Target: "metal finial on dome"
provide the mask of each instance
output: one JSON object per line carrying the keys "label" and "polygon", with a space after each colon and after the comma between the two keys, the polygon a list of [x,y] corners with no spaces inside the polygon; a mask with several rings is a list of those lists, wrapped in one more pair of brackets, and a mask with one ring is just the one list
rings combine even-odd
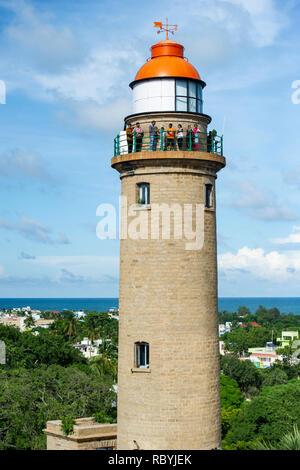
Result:
{"label": "metal finial on dome", "polygon": [[163,31],[167,32],[166,33],[166,40],[168,40],[169,39],[168,34],[169,32],[174,35],[174,31],[177,31],[178,27],[178,25],[169,25],[168,22],[168,17],[166,20],[166,24],[164,24],[161,22],[154,22],[154,27],[158,28],[160,29],[156,32],[159,34]]}

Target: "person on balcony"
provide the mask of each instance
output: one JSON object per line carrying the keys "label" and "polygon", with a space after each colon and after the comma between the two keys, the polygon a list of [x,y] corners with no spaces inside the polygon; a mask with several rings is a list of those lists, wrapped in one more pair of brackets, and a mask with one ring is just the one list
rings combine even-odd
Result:
{"label": "person on balcony", "polygon": [[194,134],[192,130],[192,126],[190,125],[188,125],[186,132],[186,149],[191,150],[195,149],[194,148]]}
{"label": "person on balcony", "polygon": [[208,153],[212,153],[212,131],[209,131],[209,133],[207,137],[207,151]]}
{"label": "person on balcony", "polygon": [[166,134],[167,134],[164,128],[165,127],[161,127],[161,131],[160,136],[161,134],[160,145],[162,151],[166,150]]}
{"label": "person on balcony", "polygon": [[207,137],[207,152],[210,153],[214,153],[214,141],[217,134],[216,130],[212,130],[214,131],[210,131]]}
{"label": "person on balcony", "polygon": [[128,147],[128,153],[132,153],[133,141],[133,132],[132,125],[129,123],[127,126],[126,130],[126,134]]}
{"label": "person on balcony", "polygon": [[178,128],[176,133],[177,135],[177,141],[179,150],[182,150],[183,148],[183,129],[181,124],[178,124]]}
{"label": "person on balcony", "polygon": [[167,151],[171,146],[171,150],[175,150],[175,130],[172,125],[172,123],[169,123],[169,126],[167,130]]}
{"label": "person on balcony", "polygon": [[152,122],[149,127],[150,145],[150,151],[155,151],[156,149],[156,142],[158,130],[159,129],[155,126],[156,122],[157,121],[152,121]]}
{"label": "person on balcony", "polygon": [[199,128],[197,123],[195,123],[193,130],[192,129],[194,136],[194,149],[195,151],[199,151],[199,133],[201,132]]}
{"label": "person on balcony", "polygon": [[144,136],[143,130],[141,127],[139,122],[137,122],[135,128],[134,126],[133,132],[135,133],[136,143],[136,147],[135,151],[138,152],[140,152],[142,148],[143,134]]}

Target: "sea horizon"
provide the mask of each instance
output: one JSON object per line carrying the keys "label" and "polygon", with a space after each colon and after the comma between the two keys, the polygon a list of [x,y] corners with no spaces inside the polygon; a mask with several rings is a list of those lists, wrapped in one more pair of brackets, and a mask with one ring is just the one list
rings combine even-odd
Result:
{"label": "sea horizon", "polygon": [[[0,298],[0,309],[6,308],[8,309],[17,308],[21,308],[29,306],[34,310],[39,310],[43,311],[48,310],[62,311],[63,309],[76,310],[101,311],[106,311],[112,307],[118,307],[120,298],[116,297],[51,297],[7,297],[5,298]],[[300,297],[219,297],[218,302],[218,308],[219,312],[223,311],[234,312],[241,306],[245,306],[250,309],[251,313],[255,313],[259,305],[269,308],[278,308],[281,313],[292,313],[296,315],[300,315]]]}

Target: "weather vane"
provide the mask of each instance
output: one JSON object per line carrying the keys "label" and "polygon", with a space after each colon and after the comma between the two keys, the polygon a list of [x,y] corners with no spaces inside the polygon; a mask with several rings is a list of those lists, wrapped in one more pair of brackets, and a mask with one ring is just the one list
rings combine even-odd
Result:
{"label": "weather vane", "polygon": [[154,22],[154,27],[158,28],[160,29],[156,32],[159,34],[164,31],[166,32],[166,40],[169,40],[168,33],[170,33],[174,35],[174,31],[177,31],[178,27],[178,25],[169,25],[168,22],[168,17],[166,20],[166,24],[164,24],[161,22]]}

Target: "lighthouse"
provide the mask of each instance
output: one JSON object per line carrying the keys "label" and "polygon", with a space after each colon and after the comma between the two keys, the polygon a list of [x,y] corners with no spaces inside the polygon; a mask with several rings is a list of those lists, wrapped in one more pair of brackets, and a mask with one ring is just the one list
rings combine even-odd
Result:
{"label": "lighthouse", "polygon": [[227,165],[223,153],[223,137],[208,129],[212,119],[203,110],[203,91],[206,85],[195,68],[184,56],[184,47],[168,37],[173,26],[154,23],[161,30],[166,30],[166,38],[151,47],[151,57],[140,69],[131,83],[133,107],[131,113],[125,117],[124,128],[115,139],[112,167],[120,173],[122,198],[120,239],[119,335],[118,396],[118,428],[117,445],[119,450],[143,449],[162,450],[211,450],[220,448],[221,436],[220,407],[220,380],[218,322],[217,255],[216,236],[216,173]]}

